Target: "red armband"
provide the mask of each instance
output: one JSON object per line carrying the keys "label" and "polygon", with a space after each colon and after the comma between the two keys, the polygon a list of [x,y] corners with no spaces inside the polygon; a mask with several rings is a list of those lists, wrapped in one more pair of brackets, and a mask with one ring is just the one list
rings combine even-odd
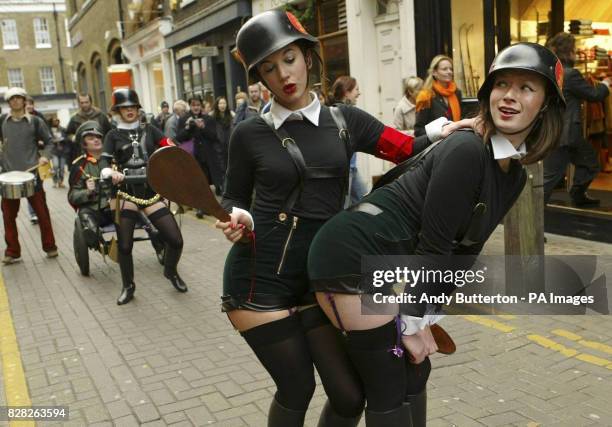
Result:
{"label": "red armband", "polygon": [[405,160],[411,156],[413,151],[413,142],[414,138],[389,127],[385,126],[384,130],[380,136],[376,148],[376,156],[385,160],[391,161],[397,164]]}
{"label": "red armband", "polygon": [[166,137],[163,137],[160,141],[159,146],[162,147],[171,146],[175,145],[171,139]]}

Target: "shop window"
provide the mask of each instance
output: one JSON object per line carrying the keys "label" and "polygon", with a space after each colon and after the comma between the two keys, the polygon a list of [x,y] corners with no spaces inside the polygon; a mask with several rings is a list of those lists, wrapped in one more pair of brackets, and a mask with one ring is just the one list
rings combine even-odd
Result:
{"label": "shop window", "polygon": [[36,48],[51,48],[51,42],[47,20],[44,18],[34,18],[33,22]]}
{"label": "shop window", "polygon": [[55,78],[55,76],[53,68],[49,66],[39,68],[39,74],[41,86],[41,92],[44,94],[53,94],[57,93]]}
{"label": "shop window", "polygon": [[485,75],[485,27],[483,23],[484,10],[481,4],[476,4],[469,0],[451,0],[452,40],[452,52],[454,79],[464,98],[475,98]]}
{"label": "shop window", "polygon": [[316,62],[311,71],[311,81],[315,84],[321,84],[323,90],[326,94],[337,76],[349,74],[348,43],[347,33],[346,0],[309,0],[303,3],[286,7],[293,12],[308,32],[319,39],[321,46],[322,71]]}
{"label": "shop window", "polygon": [[4,50],[10,50],[19,49],[19,41],[18,37],[16,21],[12,19],[6,19],[1,21],[2,30],[3,46]]}
{"label": "shop window", "polygon": [[191,95],[192,89],[191,78],[190,61],[183,61],[181,64],[181,70],[182,84],[184,96],[185,100]]}
{"label": "shop window", "polygon": [[193,91],[196,92],[202,90],[202,84],[201,65],[200,58],[192,59],[191,67]]}
{"label": "shop window", "polygon": [[23,73],[21,69],[22,68],[9,68],[8,71],[8,81],[9,87],[16,87],[25,88],[24,81]]}
{"label": "shop window", "polygon": [[322,50],[321,48],[324,70],[325,81],[330,85],[340,76],[349,74],[348,47],[348,43],[347,34],[346,33],[327,38],[321,41]]}
{"label": "shop window", "polygon": [[201,65],[202,87],[202,95],[205,100],[214,101],[214,88],[212,66],[211,57],[204,57],[200,59]]}

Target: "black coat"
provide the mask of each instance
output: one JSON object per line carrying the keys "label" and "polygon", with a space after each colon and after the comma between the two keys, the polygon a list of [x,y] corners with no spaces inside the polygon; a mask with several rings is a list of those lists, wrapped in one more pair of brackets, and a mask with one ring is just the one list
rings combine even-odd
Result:
{"label": "black coat", "polygon": [[564,76],[563,93],[567,104],[564,117],[564,125],[560,143],[561,146],[576,146],[581,144],[584,140],[582,129],[582,122],[581,107],[582,101],[597,102],[601,102],[608,96],[609,90],[605,84],[598,84],[594,87],[584,79],[578,70],[570,67],[564,66]]}
{"label": "black coat", "polygon": [[[213,141],[217,139],[216,126],[214,119],[209,115],[200,113],[198,116],[190,113],[179,119],[177,127],[177,133],[176,138],[178,142],[184,142],[193,139],[196,146],[205,144],[206,141]],[[205,125],[204,128],[198,128],[193,121],[197,118],[203,119]]]}
{"label": "black coat", "polygon": [[[445,117],[452,121],[450,113],[449,107],[441,96],[434,91],[434,95],[431,100],[431,106],[422,110],[417,112],[416,115],[414,130],[415,130],[415,136],[420,136],[425,134],[425,125],[440,117]],[[461,105],[462,97],[461,91],[457,89],[455,92],[458,99],[459,105]]]}

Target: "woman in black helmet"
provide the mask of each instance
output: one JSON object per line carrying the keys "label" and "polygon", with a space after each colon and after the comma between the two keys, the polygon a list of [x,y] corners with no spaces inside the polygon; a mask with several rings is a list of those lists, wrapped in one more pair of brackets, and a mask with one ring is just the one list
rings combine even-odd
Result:
{"label": "woman in black helmet", "polygon": [[[275,381],[277,390],[269,412],[268,426],[301,426],[315,387],[314,362],[330,400],[323,410],[320,426],[357,426],[364,405],[361,385],[343,349],[339,334],[318,306],[309,288],[306,261],[311,239],[325,221],[343,208],[350,158],[355,151],[363,151],[398,163],[430,144],[426,136],[416,140],[385,126],[368,114],[356,108],[342,106],[334,110],[321,105],[309,88],[308,72],[316,58],[317,39],[308,34],[292,14],[280,11],[269,11],[256,16],[243,25],[237,36],[237,56],[243,61],[252,82],[262,81],[274,95],[269,114],[241,122],[235,129],[230,140],[229,159],[223,205],[233,212],[231,222],[216,224],[234,244],[227,258],[224,272],[223,309]],[[256,195],[252,202],[253,189]]]}
{"label": "woman in black helmet", "polygon": [[[187,292],[187,286],[178,274],[177,267],[182,251],[183,243],[181,232],[173,216],[158,195],[148,186],[146,178],[146,169],[148,158],[156,149],[173,143],[156,128],[139,120],[139,111],[140,105],[137,93],[130,89],[118,89],[113,92],[113,100],[112,111],[116,114],[117,127],[107,133],[104,140],[102,163],[107,169],[102,172],[104,176],[112,176],[112,182],[116,185],[110,205],[117,220],[117,231],[119,250],[119,262],[122,280],[122,291],[117,301],[119,305],[126,304],[133,298],[135,290],[132,250],[134,229],[139,218],[138,210],[142,210],[160,233],[166,247],[164,262],[164,275],[179,292]],[[111,164],[115,168],[111,172]]]}
{"label": "woman in black helmet", "polygon": [[[367,196],[356,206],[335,216],[320,229],[310,248],[308,272],[320,305],[335,326],[344,331],[348,353],[364,384],[367,403],[366,426],[424,426],[426,418],[426,384],[431,367],[427,356],[438,350],[429,329],[430,317],[424,316],[426,305],[386,306],[392,314],[362,315],[360,296],[381,292],[361,274],[362,255],[418,255],[407,258],[407,269],[414,270],[433,265],[445,271],[434,255],[468,255],[467,259],[460,257],[444,258],[470,266],[483,245],[522,191],[527,178],[522,164],[531,164],[544,158],[554,147],[560,132],[562,112],[565,104],[561,90],[564,70],[555,55],[543,46],[530,43],[519,43],[505,49],[497,55],[478,94],[480,106],[479,117],[484,124],[484,137],[469,131],[456,132],[432,149],[417,166],[390,183]],[[423,293],[452,292],[455,286],[427,283],[405,288],[405,292],[420,297]],[[478,211],[482,214],[477,220],[473,213]]]}

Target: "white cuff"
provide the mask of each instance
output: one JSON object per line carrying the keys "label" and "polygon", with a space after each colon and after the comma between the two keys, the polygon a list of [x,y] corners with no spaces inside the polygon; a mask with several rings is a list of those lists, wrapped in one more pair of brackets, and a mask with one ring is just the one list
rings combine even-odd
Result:
{"label": "white cuff", "polygon": [[425,126],[425,130],[428,138],[432,143],[438,141],[442,139],[441,132],[442,134],[442,127],[447,124],[452,122],[445,117],[441,117],[429,123]]}
{"label": "white cuff", "polygon": [[105,168],[103,168],[100,173],[100,177],[101,179],[105,179],[109,178],[112,174],[113,170],[111,168],[107,167]]}
{"label": "white cuff", "polygon": [[405,315],[401,314],[400,317],[402,324],[402,335],[413,335],[422,330],[428,325],[427,321],[425,317],[422,318],[413,316]]}
{"label": "white cuff", "polygon": [[248,216],[249,219],[251,223],[251,225],[252,226],[248,227],[251,231],[254,231],[254,221],[252,215],[247,210],[240,208],[236,207],[232,207],[232,214],[237,213],[242,213]]}
{"label": "white cuff", "polygon": [[437,323],[446,316],[441,310],[437,310],[437,306],[428,304],[425,315],[422,318],[408,315],[399,315],[403,326],[402,335],[413,335],[426,327]]}

